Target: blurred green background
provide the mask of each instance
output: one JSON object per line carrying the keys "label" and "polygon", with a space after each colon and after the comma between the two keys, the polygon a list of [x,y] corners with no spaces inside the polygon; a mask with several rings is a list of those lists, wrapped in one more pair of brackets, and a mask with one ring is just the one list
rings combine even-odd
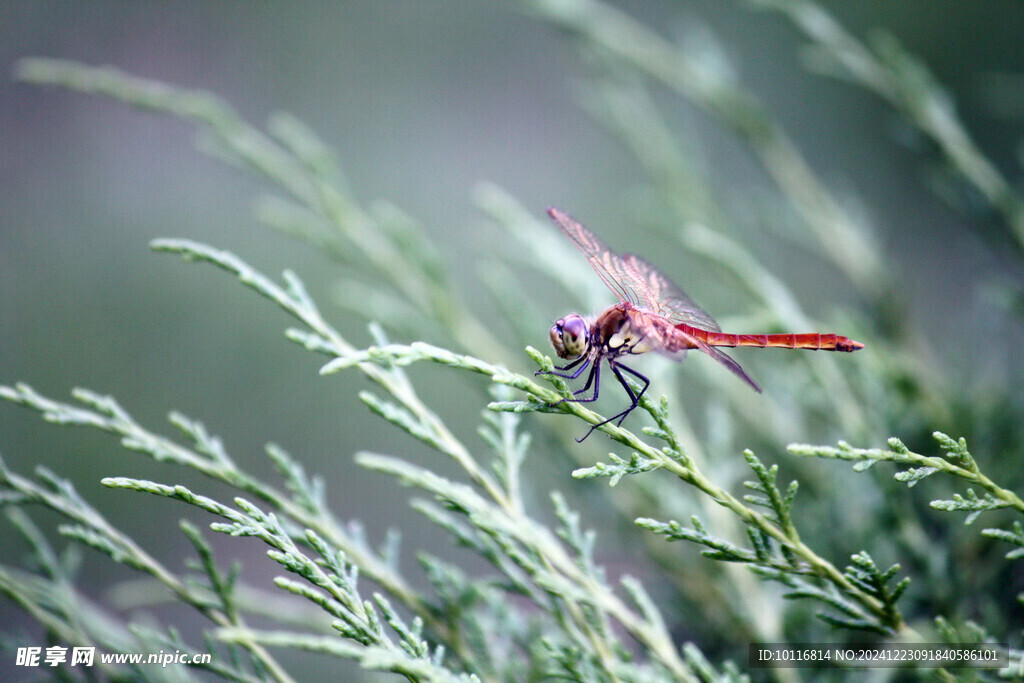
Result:
{"label": "blurred green background", "polygon": [[[271,276],[288,267],[300,274],[331,320],[356,344],[371,344],[363,319],[331,304],[347,295],[332,285],[335,268],[310,249],[257,224],[250,211],[260,183],[194,150],[194,131],[182,122],[90,96],[14,83],[11,67],[22,56],[51,56],[116,66],[130,73],[219,94],[256,126],[281,109],[301,118],[336,151],[354,195],[365,203],[384,197],[421,221],[470,307],[484,317],[491,308],[477,281],[481,262],[500,260],[525,280],[523,247],[492,224],[473,204],[474,189],[483,181],[498,183],[538,216],[551,204],[573,213],[614,247],[649,256],[719,320],[745,310],[731,290],[641,225],[649,195],[639,167],[615,138],[579,105],[591,86],[590,56],[566,35],[513,4],[417,0],[380,3],[210,4],[3,2],[0,17],[0,383],[28,382],[45,395],[64,399],[75,385],[114,395],[142,424],[169,434],[165,414],[173,408],[205,422],[238,461],[266,474],[263,443],[277,441],[325,478],[337,514],[364,519],[373,538],[394,524],[425,544],[442,536],[406,510],[405,491],[350,464],[353,452],[366,449],[415,456],[419,446],[368,415],[355,396],[365,381],[353,374],[319,378],[318,361],[283,338],[285,316],[220,273],[149,252],[148,241],[159,236],[189,237],[231,250]],[[1020,317],[1012,318],[1001,289],[1020,291],[1020,255],[996,216],[971,211],[971,195],[945,177],[928,144],[872,93],[806,72],[799,58],[802,38],[777,14],[753,11],[745,2],[614,2],[662,35],[730,59],[738,77],[776,116],[820,178],[865,225],[899,271],[899,286],[914,326],[934,339],[936,373],[964,391],[1000,395],[1021,378]],[[954,97],[968,131],[1011,180],[1020,183],[1024,6],[1017,2],[822,2],[855,36],[883,26],[926,62]],[[796,218],[772,214],[777,192],[746,151],[720,124],[686,102],[655,93],[668,124],[680,130],[735,227],[735,236],[798,293],[806,311],[828,320],[830,303],[859,304],[843,281],[793,227]],[[40,462],[76,480],[83,494],[156,553],[171,559],[185,551],[174,522],[184,511],[165,501],[100,490],[99,477],[119,475],[189,482],[181,473],[130,457],[101,435],[53,429],[27,410],[0,404],[0,456],[22,474]],[[442,415],[469,434],[486,397],[471,380],[426,368],[424,395],[446,397]],[[570,309],[574,298],[539,286],[535,346],[547,350],[547,324]],[[130,573],[86,553],[84,588],[95,595]],[[218,547],[247,558],[246,578],[265,583],[274,573],[255,544],[229,540]],[[494,358],[487,349],[472,349],[480,357],[530,371],[525,357]],[[546,466],[558,487],[570,486],[569,465]],[[772,361],[737,353],[753,374]],[[24,548],[0,549],[5,560]]]}

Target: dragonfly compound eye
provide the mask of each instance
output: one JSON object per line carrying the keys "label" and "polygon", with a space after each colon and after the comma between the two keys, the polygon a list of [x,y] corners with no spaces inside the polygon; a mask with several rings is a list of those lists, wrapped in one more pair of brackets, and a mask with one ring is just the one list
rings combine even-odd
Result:
{"label": "dragonfly compound eye", "polygon": [[557,321],[551,329],[550,334],[551,343],[559,357],[564,359],[575,358],[583,354],[587,349],[589,343],[587,327],[586,323],[581,316],[574,314]]}

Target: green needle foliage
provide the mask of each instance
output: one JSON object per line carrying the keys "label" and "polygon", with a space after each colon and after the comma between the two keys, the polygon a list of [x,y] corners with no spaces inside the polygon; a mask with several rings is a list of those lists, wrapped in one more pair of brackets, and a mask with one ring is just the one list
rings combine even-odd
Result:
{"label": "green needle foliage", "polygon": [[[610,6],[593,0],[523,1],[532,16],[567,30],[594,56],[594,82],[583,105],[630,149],[650,176],[651,199],[688,250],[749,286],[754,321],[769,327],[819,327],[786,284],[729,234],[721,207],[655,103],[652,86],[703,109],[750,149],[823,256],[863,299],[865,312],[839,312],[835,318],[868,344],[853,362],[841,365],[804,353],[785,369],[790,394],[764,402],[733,380],[692,370],[707,399],[707,426],[688,416],[670,378],[659,377],[625,427],[604,423],[592,438],[615,448],[599,461],[570,437],[604,419],[585,404],[562,401],[573,389],[561,378],[532,374],[553,367],[549,356],[525,344],[538,336],[531,319],[507,314],[511,331],[500,336],[462,301],[446,277],[444,260],[413,219],[385,203],[365,209],[344,185],[334,156],[311,130],[289,115],[274,115],[264,133],[214,96],[72,62],[27,58],[16,67],[22,81],[96,94],[188,121],[200,131],[204,149],[268,182],[277,194],[259,204],[258,219],[314,247],[349,272],[355,262],[387,285],[374,289],[347,273],[342,285],[382,318],[367,325],[375,344],[365,347],[346,340],[294,271],[270,278],[231,252],[188,239],[157,239],[153,250],[223,271],[288,316],[287,338],[323,359],[319,374],[352,387],[358,375],[372,383],[357,394],[369,413],[414,438],[447,465],[384,453],[358,452],[354,462],[414,490],[410,506],[481,562],[466,565],[416,547],[421,575],[406,576],[397,559],[404,543],[396,530],[375,548],[357,523],[338,519],[326,503],[326,482],[276,443],[265,446],[278,481],[266,481],[241,468],[224,442],[196,420],[172,411],[173,437],[139,421],[113,397],[74,388],[71,403],[45,396],[26,384],[0,386],[0,397],[56,424],[112,434],[126,451],[201,475],[231,496],[208,495],[205,488],[102,473],[110,494],[165,498],[188,517],[179,526],[195,554],[179,567],[161,563],[80,495],[70,481],[41,466],[28,477],[0,463],[0,504],[31,550],[33,569],[0,565],[0,592],[56,640],[118,653],[162,649],[213,653],[209,674],[237,681],[293,680],[274,650],[311,651],[417,681],[577,680],[582,681],[746,681],[748,642],[1012,642],[1010,677],[1024,674],[1020,627],[1024,596],[1010,594],[997,576],[1020,576],[1024,537],[1020,446],[1024,440],[1019,397],[1001,396],[1010,431],[1001,450],[971,455],[965,439],[933,430],[952,423],[976,445],[994,416],[969,405],[919,361],[927,347],[900,310],[893,284],[899,271],[815,174],[768,109],[738,82]],[[865,46],[811,2],[754,2],[789,17],[810,39],[816,56],[853,83],[879,95],[934,141],[953,169],[1003,216],[1008,236],[1021,241],[1021,199],[983,157],[956,117],[922,64],[890,40]],[[172,624],[130,623],[84,597],[75,583],[76,549],[88,549],[130,568],[203,617],[208,627],[199,637],[183,636]],[[482,184],[476,196],[480,209],[521,242],[522,260],[573,292],[597,280],[551,229],[500,188]],[[432,363],[451,376],[465,374],[479,389],[481,447],[472,445],[425,400],[407,368]],[[260,610],[241,563],[216,555],[209,533],[239,537],[264,549],[288,609]],[[602,499],[577,511],[562,490],[539,505],[527,462],[552,450],[580,460],[575,485]],[[497,264],[480,275],[499,309],[514,310],[515,275]],[[63,518],[57,532],[72,550],[62,556],[27,513],[45,507]],[[628,539],[587,527],[599,507],[633,523]],[[602,566],[608,548],[621,544],[635,554],[635,576]],[[966,542],[990,568],[984,585],[971,584],[960,548]],[[154,668],[105,665],[101,675],[142,680],[164,676]],[[991,525],[967,536],[936,511],[963,513],[966,526],[985,514]],[[795,434],[831,442],[886,443],[886,448],[787,444]],[[941,454],[925,455],[921,431],[933,432]],[[757,673],[783,681],[801,680],[794,669]],[[877,474],[890,462],[902,487]],[[854,471],[811,459],[852,461]]]}

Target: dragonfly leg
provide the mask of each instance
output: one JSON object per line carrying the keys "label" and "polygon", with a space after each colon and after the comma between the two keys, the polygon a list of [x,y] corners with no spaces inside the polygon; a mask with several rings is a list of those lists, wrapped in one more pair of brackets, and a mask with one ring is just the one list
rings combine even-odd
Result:
{"label": "dragonfly leg", "polygon": [[535,375],[551,375],[571,380],[577,379],[583,372],[589,364],[590,358],[587,354],[564,366],[554,366],[555,370],[562,371],[572,370],[575,366],[580,365],[573,374],[567,374],[561,372],[542,370],[535,371]]}
{"label": "dragonfly leg", "polygon": [[597,400],[599,393],[600,367],[600,363],[594,364],[585,384],[581,389],[573,392],[574,397],[587,391],[593,382],[594,387],[592,395],[588,398],[574,398],[573,401],[578,402],[592,402]]}
{"label": "dragonfly leg", "polygon": [[[595,363],[591,368],[590,372],[583,388],[573,392],[573,398],[563,398],[550,406],[553,407],[565,402],[592,402],[597,400],[599,393],[600,369],[600,363]],[[594,387],[592,396],[583,398],[575,398],[576,396],[589,390],[592,384]],[[572,380],[579,375],[586,366],[585,364],[573,377],[565,377]]]}
{"label": "dragonfly leg", "polygon": [[[610,366],[617,379],[630,397],[631,403],[625,410],[592,426],[584,436],[575,441],[582,442],[597,428],[614,421],[619,426],[629,414],[638,407],[639,401],[650,385],[650,380],[646,377],[629,367],[609,360]],[[643,386],[639,392],[635,393],[621,373],[623,369],[643,382]]]}
{"label": "dragonfly leg", "polygon": [[[613,366],[613,371],[621,384],[627,391],[632,401],[632,405],[620,414],[617,424],[621,425],[626,416],[639,405],[639,401],[650,385],[650,380],[645,376],[625,365],[617,364]],[[628,372],[643,382],[643,386],[639,392],[635,396],[632,390],[619,371],[620,369]]]}

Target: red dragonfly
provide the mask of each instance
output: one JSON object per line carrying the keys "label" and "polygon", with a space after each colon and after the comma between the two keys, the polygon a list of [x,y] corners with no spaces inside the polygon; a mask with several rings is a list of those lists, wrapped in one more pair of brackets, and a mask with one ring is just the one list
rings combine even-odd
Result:
{"label": "red dragonfly", "polygon": [[[623,363],[621,358],[656,350],[681,361],[689,349],[699,349],[721,363],[758,392],[762,390],[733,359],[715,347],[751,346],[852,352],[863,348],[863,344],[840,335],[815,333],[742,335],[723,333],[717,323],[662,272],[639,256],[615,254],[602,241],[570,216],[555,208],[549,208],[548,213],[566,235],[584,254],[600,278],[620,300],[590,322],[576,313],[557,320],[550,330],[551,342],[558,356],[571,362],[552,371],[537,371],[575,381],[589,366],[590,371],[584,387],[561,401],[594,402],[599,396],[601,363],[605,361],[630,398],[632,404],[623,411],[595,425],[578,441],[582,442],[596,428],[613,421],[619,424],[635,409],[650,383],[649,379]],[[636,393],[623,376],[624,371],[644,383]],[[591,396],[577,398],[592,388]]]}

